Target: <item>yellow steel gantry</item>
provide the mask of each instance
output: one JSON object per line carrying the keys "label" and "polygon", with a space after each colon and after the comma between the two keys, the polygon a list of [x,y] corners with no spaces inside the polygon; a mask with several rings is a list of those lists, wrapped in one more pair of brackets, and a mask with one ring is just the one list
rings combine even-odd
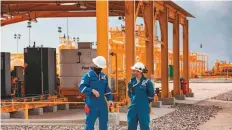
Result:
{"label": "yellow steel gantry", "polygon": [[[161,41],[157,41],[161,43],[161,61],[162,93],[162,98],[168,98],[169,89],[168,84],[168,38],[168,22],[174,23],[177,22],[173,27],[177,28],[180,23],[183,27],[183,48],[183,75],[187,82],[189,81],[189,25],[187,17],[195,17],[171,1],[85,1],[86,9],[84,10],[74,4],[69,6],[61,5],[65,3],[70,3],[70,1],[61,1],[57,3],[56,1],[3,1],[1,10],[4,17],[6,19],[1,21],[1,26],[27,20],[33,20],[37,18],[44,17],[42,18],[51,17],[96,17],[97,21],[97,41],[98,49],[97,54],[106,57],[108,64],[109,62],[109,54],[108,45],[109,41],[108,36],[108,16],[125,16],[125,30],[126,34],[125,39],[126,43],[125,47],[126,51],[125,55],[126,63],[126,81],[128,82],[130,78],[131,74],[130,67],[134,64],[135,60],[135,21],[137,17],[143,17],[145,22],[146,56],[146,65],[150,71],[147,75],[147,77],[151,78],[153,73],[152,72],[154,67],[153,60],[149,55],[154,53],[153,45],[154,27],[154,21],[158,20],[160,25],[161,35]],[[179,56],[176,47],[179,46],[179,41],[175,38],[180,34],[177,30],[174,39],[175,53],[173,65],[176,68],[174,74],[174,91],[175,89],[178,96],[178,91],[180,86],[179,81],[180,78],[178,74],[180,71],[178,67],[179,62],[177,62]],[[14,17],[5,17],[7,14],[9,15],[9,11],[12,12],[10,15],[14,15]],[[80,12],[70,12],[70,11],[78,10]],[[110,70],[103,70],[107,73]]]}

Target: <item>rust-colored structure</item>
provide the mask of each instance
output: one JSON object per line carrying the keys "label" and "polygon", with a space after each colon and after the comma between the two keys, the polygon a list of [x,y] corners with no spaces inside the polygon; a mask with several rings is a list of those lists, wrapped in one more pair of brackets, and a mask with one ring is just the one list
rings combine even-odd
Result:
{"label": "rust-colored structure", "polygon": [[[189,68],[190,70],[189,61],[189,22],[187,17],[195,17],[171,1],[10,1],[6,0],[2,2],[1,9],[2,15],[1,26],[3,26],[29,20],[34,21],[38,18],[72,17],[96,17],[97,31],[97,44],[98,48],[97,50],[98,54],[103,56],[109,61],[108,42],[109,37],[108,16],[121,16],[125,17],[125,45],[126,79],[128,82],[131,77],[131,71],[130,67],[135,63],[135,39],[136,35],[135,30],[135,21],[137,17],[143,17],[145,25],[145,33],[144,31],[146,44],[146,66],[148,70],[147,78],[151,78],[154,73],[153,71],[154,65],[153,44],[157,42],[157,43],[161,44],[161,60],[162,94],[162,98],[168,98],[169,93],[168,80],[168,22],[173,23],[173,54],[174,76],[174,95],[181,95],[180,86],[180,52],[179,48],[180,42],[179,37],[180,33],[179,28],[180,23],[183,27],[183,75],[187,82],[189,81]],[[154,28],[157,20],[159,21],[161,33],[161,41],[158,41],[155,36]],[[109,73],[106,69],[105,73]]]}

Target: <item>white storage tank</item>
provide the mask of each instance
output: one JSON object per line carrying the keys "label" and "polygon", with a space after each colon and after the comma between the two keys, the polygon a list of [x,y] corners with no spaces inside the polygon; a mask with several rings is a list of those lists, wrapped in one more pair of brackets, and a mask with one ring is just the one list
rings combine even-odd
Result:
{"label": "white storage tank", "polygon": [[80,82],[83,75],[84,74],[89,71],[90,67],[92,67],[95,65],[92,63],[92,59],[96,57],[97,53],[96,49],[62,49],[64,50],[60,50],[60,79],[61,87],[66,88],[72,88],[77,86]]}

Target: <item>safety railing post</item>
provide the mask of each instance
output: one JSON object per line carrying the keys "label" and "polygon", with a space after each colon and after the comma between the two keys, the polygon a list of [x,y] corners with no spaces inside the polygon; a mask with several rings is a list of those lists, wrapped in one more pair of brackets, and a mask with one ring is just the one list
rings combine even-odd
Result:
{"label": "safety railing post", "polygon": [[27,121],[28,117],[28,104],[26,102],[25,107],[25,118]]}

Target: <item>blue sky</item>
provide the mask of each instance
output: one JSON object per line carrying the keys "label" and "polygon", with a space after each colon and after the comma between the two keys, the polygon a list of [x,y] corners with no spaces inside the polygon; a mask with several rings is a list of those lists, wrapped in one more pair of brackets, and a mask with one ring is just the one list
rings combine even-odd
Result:
{"label": "blue sky", "polygon": [[[195,19],[189,18],[189,25],[190,23],[189,31],[190,39],[189,39],[191,52],[201,52],[205,53],[209,55],[210,69],[215,60],[223,60],[232,62],[232,15],[229,13],[232,12],[232,2],[228,1],[208,1],[204,2],[200,1],[174,1],[179,5],[192,14],[196,17]],[[35,41],[38,46],[43,45],[49,47],[56,47],[59,45],[59,41],[58,36],[59,36],[57,27],[60,26],[62,27],[63,33],[66,33],[66,18],[60,18],[52,19],[48,18],[46,19],[38,19],[38,23],[32,23],[31,34],[31,44]],[[29,32],[27,26],[27,22],[23,22],[19,23],[13,24],[1,27],[1,51],[7,52],[11,52],[15,53],[17,50],[16,45],[17,47],[16,41],[14,38],[14,33],[19,33],[22,35],[19,44],[19,52],[23,52],[23,48],[29,45]],[[78,37],[80,38],[80,41],[96,42],[96,18],[69,18],[69,32],[71,36]],[[116,18],[109,18],[109,26],[119,26],[123,23]],[[172,26],[173,25],[169,24],[169,47],[172,48]],[[137,24],[143,23],[141,18],[137,20]],[[203,44],[203,48],[201,49],[199,44]],[[182,44],[181,49],[182,51]],[[182,37],[181,40],[182,43]]]}

